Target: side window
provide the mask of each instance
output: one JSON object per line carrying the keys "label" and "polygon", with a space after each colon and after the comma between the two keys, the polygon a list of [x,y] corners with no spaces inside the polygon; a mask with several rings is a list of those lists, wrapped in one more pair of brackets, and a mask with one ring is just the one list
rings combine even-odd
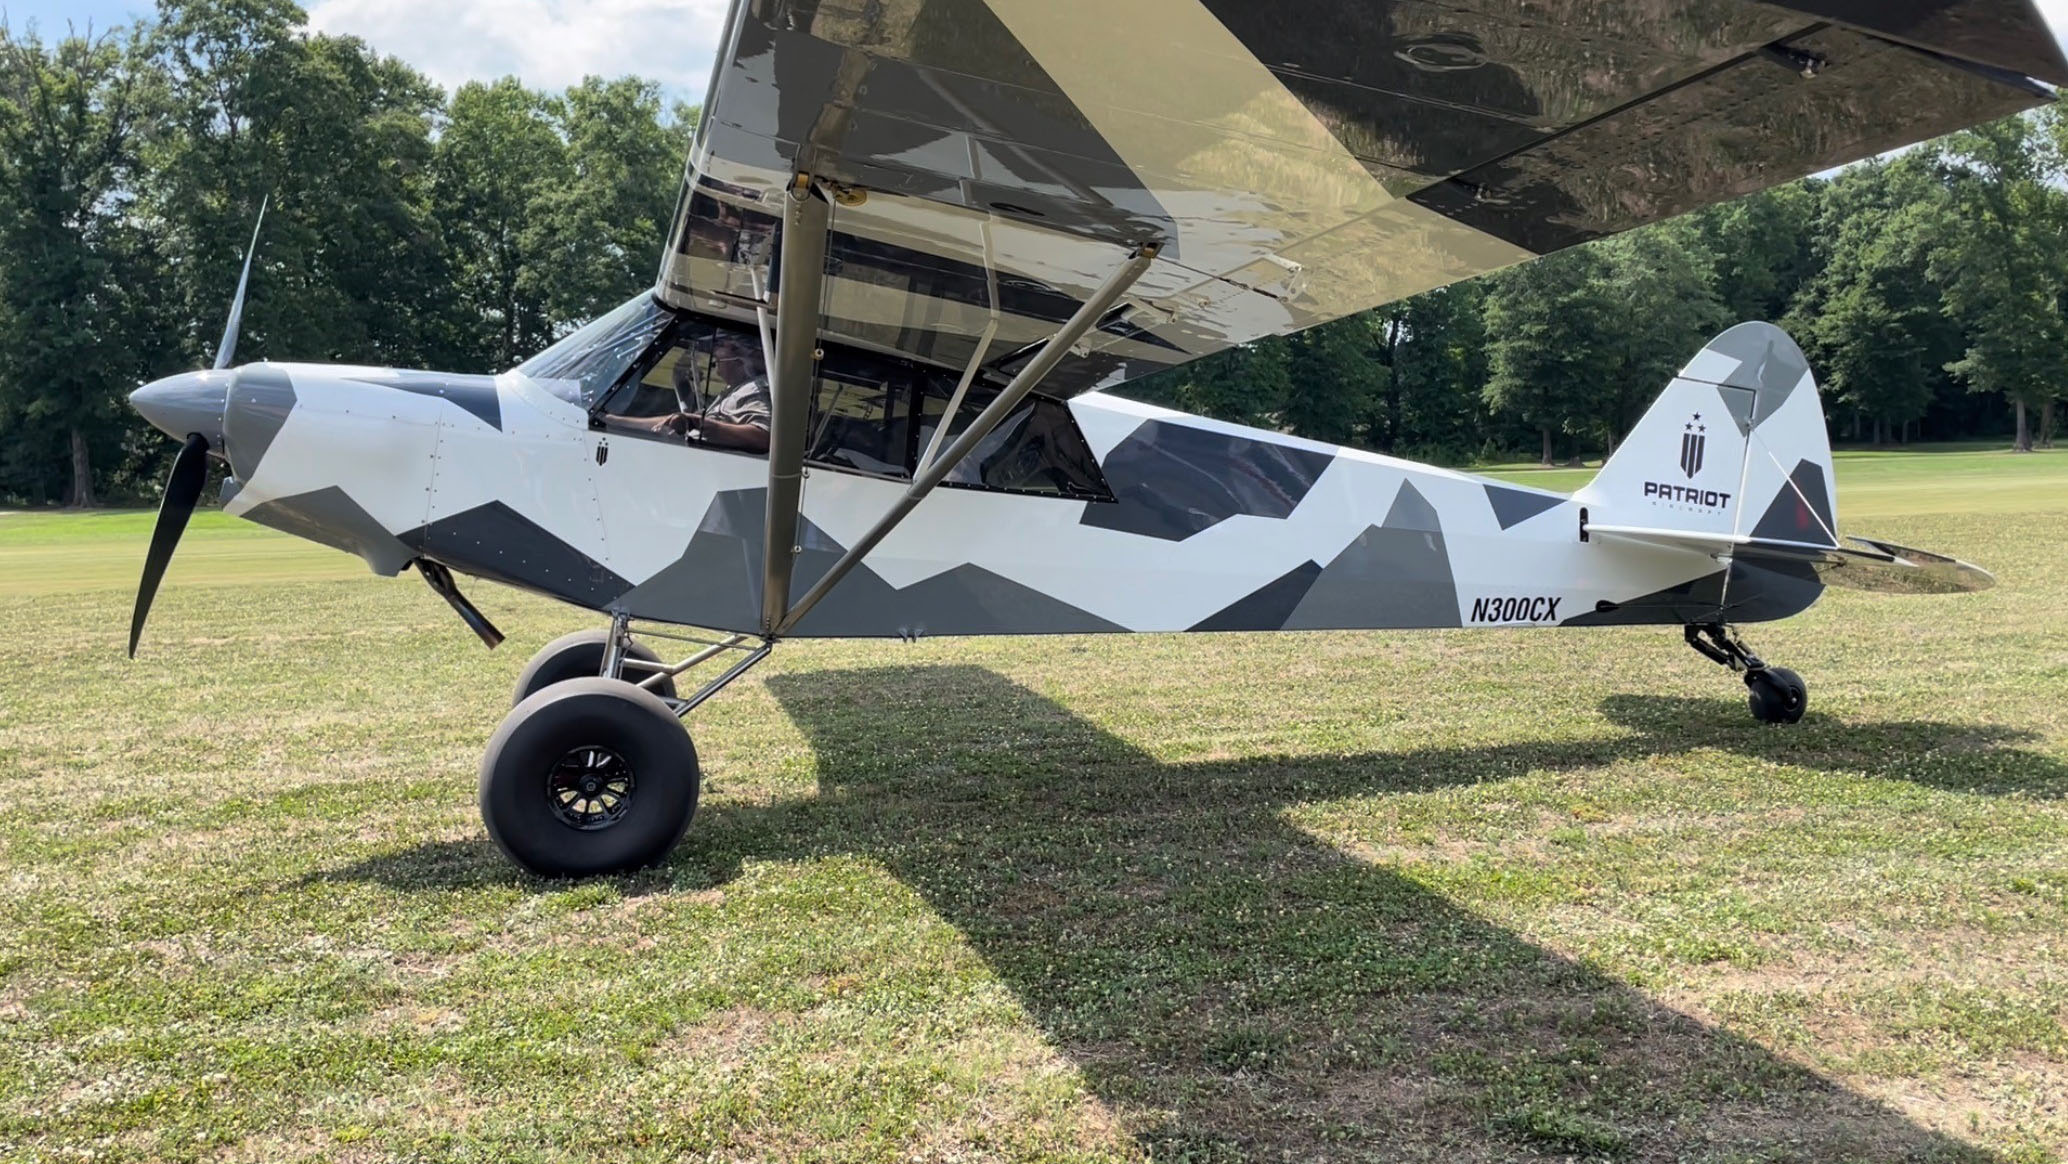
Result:
{"label": "side window", "polygon": [[[1032,395],[1012,412],[945,479],[948,484],[1089,500],[1112,500],[1112,495],[1096,459],[1064,402],[1050,397]],[[958,437],[986,402],[973,391],[953,423],[949,442]],[[928,407],[929,418],[921,433],[921,447],[931,441],[940,408]]]}
{"label": "side window", "polygon": [[764,452],[768,422],[768,389],[758,337],[750,331],[690,318],[677,324],[634,367],[600,407],[600,419],[608,426],[639,432],[641,422],[687,414],[702,418],[702,426],[656,434],[687,437],[717,446]]}
{"label": "side window", "polygon": [[913,452],[911,446],[910,399],[915,377],[923,374],[904,363],[833,349],[820,362],[811,411],[807,460],[885,475],[908,476]]}
{"label": "side window", "polygon": [[677,402],[691,399],[691,392],[677,392],[683,388],[693,388],[700,375],[699,366],[708,363],[709,337],[699,340],[684,338],[660,346],[657,357],[640,370],[640,374],[621,385],[605,404],[604,411],[616,418],[652,418],[684,410],[688,407]]}
{"label": "side window", "polygon": [[[762,455],[767,451],[771,398],[759,335],[751,328],[702,317],[678,317],[628,365],[592,412],[592,423],[630,435],[694,443]],[[806,432],[807,462],[906,480],[941,424],[956,381],[949,373],[899,359],[829,345],[818,361]],[[945,484],[1083,500],[1113,500],[1097,461],[1064,402],[1036,394],[1023,401],[946,479]],[[943,449],[995,398],[996,387],[976,385],[958,408]]]}

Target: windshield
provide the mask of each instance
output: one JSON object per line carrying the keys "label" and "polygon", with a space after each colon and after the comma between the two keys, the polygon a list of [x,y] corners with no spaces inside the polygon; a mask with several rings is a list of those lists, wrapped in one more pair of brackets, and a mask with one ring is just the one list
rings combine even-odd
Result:
{"label": "windshield", "polygon": [[582,327],[517,367],[515,371],[535,380],[558,397],[587,407],[614,385],[632,363],[644,353],[673,317],[649,292],[641,292],[637,297]]}

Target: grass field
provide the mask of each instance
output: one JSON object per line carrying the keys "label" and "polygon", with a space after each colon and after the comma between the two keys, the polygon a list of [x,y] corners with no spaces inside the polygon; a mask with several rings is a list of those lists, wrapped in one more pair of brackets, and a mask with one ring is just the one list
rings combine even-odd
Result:
{"label": "grass field", "polygon": [[137,663],[122,658],[128,607],[150,515],[0,517],[0,1160],[1377,1160],[2030,1161],[2068,1157],[2068,476],[2068,455],[1844,456],[1838,501],[1849,528],[1960,554],[1997,571],[1997,591],[1943,600],[1835,594],[1799,620],[1753,630],[1754,647],[1810,679],[1811,716],[1791,730],[1753,724],[1739,683],[1660,630],[795,644],[692,718],[708,781],[693,831],[667,867],[610,881],[553,884],[515,874],[485,839],[474,808],[474,765],[528,651],[586,616],[482,585],[474,595],[512,638],[491,656],[419,582],[368,578],[355,560],[206,514],[186,538]]}

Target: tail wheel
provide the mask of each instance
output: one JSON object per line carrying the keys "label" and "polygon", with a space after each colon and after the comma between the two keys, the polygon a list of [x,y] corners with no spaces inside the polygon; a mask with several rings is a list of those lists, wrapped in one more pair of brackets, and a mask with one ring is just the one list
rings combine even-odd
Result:
{"label": "tail wheel", "polygon": [[[520,674],[513,693],[513,707],[548,686],[571,679],[599,676],[610,631],[601,628],[570,633],[549,643],[535,654]],[[643,644],[633,641],[626,646],[622,678],[636,684],[662,666],[659,657]],[[677,693],[672,679],[662,679],[655,690],[665,698],[675,698]]]}
{"label": "tail wheel", "polygon": [[1748,671],[1745,676],[1750,710],[1755,718],[1764,723],[1779,724],[1793,724],[1801,720],[1807,709],[1807,686],[1797,673],[1782,667],[1767,667]]}
{"label": "tail wheel", "polygon": [[482,817],[492,839],[508,856],[531,871],[548,876],[587,876],[624,871],[661,861],[681,838],[695,813],[701,776],[693,743],[669,707],[656,695],[625,682],[591,675],[556,683],[525,698],[508,715],[491,738],[481,764],[479,794]]}

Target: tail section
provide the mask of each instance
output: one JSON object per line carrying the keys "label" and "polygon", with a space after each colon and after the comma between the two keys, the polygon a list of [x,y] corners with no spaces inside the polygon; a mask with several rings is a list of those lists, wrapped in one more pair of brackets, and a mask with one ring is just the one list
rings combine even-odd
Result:
{"label": "tail section", "polygon": [[1745,323],[1725,331],[1694,357],[1666,389],[1577,499],[1589,509],[1590,524],[1672,531],[1708,538],[1745,538],[1830,547],[1838,543],[1834,485],[1828,439],[1816,385],[1801,350],[1781,329],[1767,323]]}

